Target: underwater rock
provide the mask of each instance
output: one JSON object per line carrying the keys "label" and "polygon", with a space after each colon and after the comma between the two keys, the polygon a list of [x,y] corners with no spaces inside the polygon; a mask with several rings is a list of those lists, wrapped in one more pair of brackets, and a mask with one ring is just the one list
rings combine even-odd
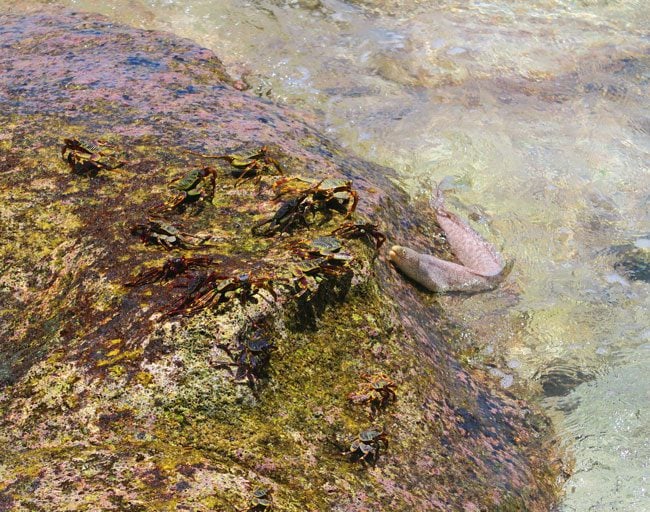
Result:
{"label": "underwater rock", "polygon": [[[421,293],[405,285],[377,252],[384,235],[425,248],[431,234],[413,221],[429,214],[409,207],[406,195],[392,184],[393,172],[352,157],[303,121],[302,115],[239,91],[213,52],[169,34],[118,26],[99,16],[55,10],[31,14],[0,15],[0,236],[0,510],[241,510],[269,502],[284,511],[519,510],[548,511],[556,497],[557,456],[547,423],[527,403],[495,390],[485,372],[464,367],[457,361],[440,312],[423,304]],[[349,400],[370,374],[384,374],[395,386],[397,396],[373,410]],[[378,432],[385,438],[380,455],[352,461],[351,444],[364,453],[362,432]],[[252,226],[272,224],[265,236],[254,235]],[[212,162],[192,153],[230,156]],[[249,167],[259,154],[271,165]]]}
{"label": "underwater rock", "polygon": [[642,281],[647,283],[650,282],[650,239],[646,237],[638,240],[633,244],[628,244],[614,247],[609,250],[616,255],[617,259],[613,267],[622,273],[631,280]]}

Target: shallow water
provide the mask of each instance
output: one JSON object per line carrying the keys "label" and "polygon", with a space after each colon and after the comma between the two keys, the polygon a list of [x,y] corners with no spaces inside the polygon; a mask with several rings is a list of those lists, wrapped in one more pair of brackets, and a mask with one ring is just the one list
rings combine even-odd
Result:
{"label": "shallow water", "polygon": [[[439,298],[482,350],[482,357],[504,362],[492,370],[503,386],[536,386],[544,395],[543,403],[576,459],[575,475],[568,481],[562,511],[650,511],[650,375],[649,271],[650,123],[650,10],[645,1],[586,0],[480,1],[391,0],[380,2],[233,0],[66,0],[64,5],[100,12],[132,25],[174,31],[215,50],[233,75],[248,83],[254,92],[302,108],[334,138],[363,157],[398,169],[402,185],[416,196],[436,182],[445,190],[450,205],[459,213],[475,219],[475,226],[516,262],[512,274],[498,291],[466,297]],[[0,0],[0,9],[39,5],[35,2]]]}

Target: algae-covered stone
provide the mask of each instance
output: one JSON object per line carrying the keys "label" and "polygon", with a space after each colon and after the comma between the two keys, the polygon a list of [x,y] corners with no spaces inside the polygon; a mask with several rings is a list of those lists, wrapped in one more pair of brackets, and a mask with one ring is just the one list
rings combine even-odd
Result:
{"label": "algae-covered stone", "polygon": [[[344,222],[374,223],[391,238],[410,239],[414,248],[426,245],[426,233],[405,219],[416,217],[403,193],[391,184],[392,172],[349,156],[302,121],[300,115],[237,91],[212,52],[170,35],[114,25],[97,16],[66,12],[0,16],[0,124],[0,237],[0,510],[246,510],[257,498],[285,511],[324,510],[461,510],[470,502],[479,510],[547,510],[554,499],[557,469],[544,422],[523,402],[493,392],[482,372],[462,369],[442,335],[443,318],[420,292],[404,286],[372,245],[360,239],[338,240],[331,236]],[[293,229],[256,237],[251,228],[278,211],[275,170],[329,186],[316,197],[321,203]],[[206,168],[206,160],[196,155],[258,155],[271,166],[253,179],[241,180],[227,159],[210,162],[207,187],[177,203],[179,187],[169,187],[193,170]],[[107,142],[119,155],[120,165],[106,164],[84,174],[60,156],[64,139]],[[367,409],[347,400],[369,374],[385,374],[398,388],[397,400],[371,418]],[[358,434],[377,428],[386,442],[368,465],[344,455]],[[165,222],[200,241],[184,244],[150,242],[136,227]]]}

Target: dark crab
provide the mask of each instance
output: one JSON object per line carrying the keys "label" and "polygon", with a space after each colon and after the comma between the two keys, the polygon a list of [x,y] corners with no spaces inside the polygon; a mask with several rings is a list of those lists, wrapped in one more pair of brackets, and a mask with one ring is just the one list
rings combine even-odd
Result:
{"label": "dark crab", "polygon": [[356,438],[351,443],[348,451],[343,452],[343,455],[349,455],[353,462],[371,463],[375,463],[379,457],[380,449],[384,449],[388,447],[388,443],[386,439],[386,435],[382,429],[373,428],[368,429],[360,432]]}
{"label": "dark crab", "polygon": [[235,169],[230,173],[238,179],[234,186],[237,186],[246,179],[253,178],[259,179],[264,174],[271,175],[284,174],[278,161],[269,155],[269,148],[263,145],[259,150],[249,155],[238,155],[234,154],[220,155],[203,155],[199,153],[189,152],[192,154],[200,156],[207,159],[217,159],[227,161]]}
{"label": "dark crab", "polygon": [[292,187],[287,185],[295,180],[304,183],[302,179],[292,178],[279,180],[274,187],[281,189],[274,199],[279,199],[284,196],[292,196],[283,202],[273,216],[259,223],[253,227],[253,234],[265,236],[272,236],[279,233],[290,232],[299,227],[308,227],[316,214],[322,213],[324,223],[331,218],[333,210],[349,216],[355,211],[358,200],[358,193],[353,190],[351,181],[335,179],[324,179],[308,187]]}
{"label": "dark crab", "polygon": [[158,219],[149,218],[147,224],[137,224],[131,227],[131,234],[139,237],[143,243],[151,245],[160,245],[168,250],[173,248],[190,249],[197,248],[209,238],[182,232],[178,228],[171,224]]}
{"label": "dark crab", "polygon": [[396,385],[389,377],[384,374],[369,374],[365,373],[361,375],[364,380],[357,391],[348,395],[348,399],[355,404],[368,404],[373,416],[381,409],[385,408],[390,402],[397,400],[396,389]]}
{"label": "dark crab", "polygon": [[353,256],[346,252],[341,251],[341,244],[336,238],[330,237],[319,237],[311,241],[294,243],[291,247],[291,252],[302,260],[298,265],[302,272],[309,275],[322,274],[334,274],[338,275],[341,271],[347,272],[349,263],[353,260]]}
{"label": "dark crab", "polygon": [[[178,192],[178,195],[171,200],[152,209],[152,211],[159,212],[171,211],[182,205],[205,200],[211,201],[214,197],[216,185],[216,170],[210,167],[205,167],[200,169],[195,169],[187,173],[183,176],[175,179],[169,182],[170,188]],[[210,177],[209,193],[205,191],[204,179]]]}
{"label": "dark crab", "polygon": [[126,286],[134,287],[152,283],[159,281],[172,279],[190,270],[209,266],[214,263],[214,259],[209,256],[199,256],[195,257],[186,257],[168,258],[162,266],[153,268],[140,272],[134,279],[127,281]]}
{"label": "dark crab", "polygon": [[[269,362],[271,354],[276,348],[273,343],[269,341],[265,338],[261,329],[257,329],[253,334],[242,341],[240,340],[234,352],[227,344],[220,344],[216,346],[225,351],[232,361],[224,362],[218,362],[216,367],[221,368],[227,368],[231,373],[235,381],[248,383],[251,388],[255,389],[257,382],[264,372]],[[236,372],[231,371],[233,367],[236,368]]]}
{"label": "dark crab", "polygon": [[114,170],[123,166],[126,162],[118,161],[112,157],[111,152],[104,149],[98,144],[79,139],[72,139],[64,138],[64,144],[61,149],[61,157],[69,166],[72,172],[76,174],[94,176],[101,170]]}
{"label": "dark crab", "polygon": [[273,508],[272,498],[270,489],[263,488],[259,488],[254,491],[251,499],[247,508],[242,510],[241,512],[270,512]]}
{"label": "dark crab", "polygon": [[376,224],[368,223],[360,223],[346,222],[330,234],[335,235],[348,239],[357,238],[362,238],[374,244],[377,250],[386,242],[386,236],[378,230]]}
{"label": "dark crab", "polygon": [[[320,209],[325,210],[335,210],[346,214],[346,217],[350,216],[355,210],[358,202],[358,193],[352,189],[352,181],[339,178],[327,178],[317,181],[294,178],[279,179],[274,185],[274,189],[280,189],[276,198],[289,194],[297,194],[305,198],[304,200],[308,201],[310,208],[314,212]],[[290,184],[298,182],[298,186],[290,186]],[[306,189],[304,184],[308,184]]]}
{"label": "dark crab", "polygon": [[236,298],[242,303],[250,302],[257,303],[262,288],[274,298],[278,297],[274,289],[274,283],[278,280],[267,276],[255,277],[247,273],[231,276],[221,275],[215,272],[194,276],[191,287],[186,296],[179,300],[165,316],[171,316],[179,314],[190,316],[208,307],[216,306]]}
{"label": "dark crab", "polygon": [[292,253],[301,259],[291,266],[293,290],[297,298],[309,299],[319,288],[321,282],[334,278],[351,277],[352,272],[349,265],[353,258],[350,254],[340,251],[341,247],[340,242],[332,237],[320,237],[310,242],[300,242],[292,246]]}
{"label": "dark crab", "polygon": [[299,227],[307,227],[309,224],[306,218],[306,206],[302,203],[300,198],[291,198],[281,204],[280,208],[275,212],[273,216],[253,226],[252,233],[259,236],[271,236],[281,233],[290,232]]}

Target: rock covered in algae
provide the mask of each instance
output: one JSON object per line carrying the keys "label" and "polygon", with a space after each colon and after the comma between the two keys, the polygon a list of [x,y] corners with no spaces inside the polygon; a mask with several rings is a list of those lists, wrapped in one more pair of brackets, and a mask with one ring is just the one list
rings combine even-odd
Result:
{"label": "rock covered in algae", "polygon": [[[554,499],[557,469],[546,423],[525,402],[494,392],[480,371],[467,369],[457,362],[441,314],[398,277],[363,239],[340,240],[342,248],[323,252],[308,241],[330,235],[345,219],[345,197],[309,196],[334,207],[328,216],[318,212],[272,236],[254,236],[250,227],[280,213],[271,175],[237,182],[227,161],[209,162],[187,152],[251,155],[265,145],[288,177],[351,179],[361,199],[353,219],[377,224],[391,239],[407,239],[424,248],[431,231],[390,181],[392,172],[353,158],[320,135],[297,114],[236,90],[214,53],[171,35],[115,25],[98,16],[67,12],[1,16],[0,31],[0,196],[0,446],[0,510],[247,510],[255,500],[270,500],[278,510],[398,511],[403,510],[548,510]],[[176,230],[206,237],[196,248],[143,244],[132,228],[151,221],[152,212],[170,200],[170,182],[209,164],[216,168],[213,190],[162,215]],[[103,142],[119,151],[123,167],[91,174],[73,173],[60,154],[63,137]],[[396,385],[397,399],[372,415],[346,398],[359,389],[365,374],[386,374]],[[370,464],[342,455],[360,433],[374,427],[385,433],[388,445]],[[215,265],[172,276],[169,258],[207,258]],[[139,276],[158,276],[139,286],[125,286]]]}

